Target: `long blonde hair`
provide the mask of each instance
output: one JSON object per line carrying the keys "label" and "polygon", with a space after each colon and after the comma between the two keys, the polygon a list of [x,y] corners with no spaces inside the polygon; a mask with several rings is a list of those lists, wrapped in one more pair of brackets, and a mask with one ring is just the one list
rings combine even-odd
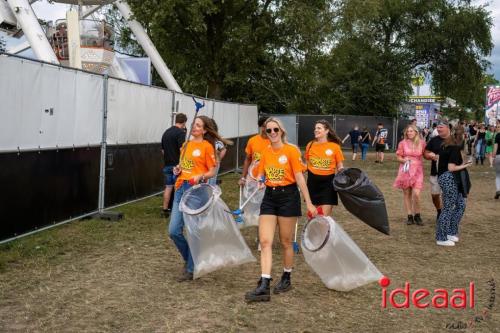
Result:
{"label": "long blonde hair", "polygon": [[420,134],[417,126],[415,125],[410,124],[408,125],[407,125],[403,133],[405,141],[406,139],[410,140],[407,135],[407,132],[410,128],[414,130],[415,132],[415,136],[412,141],[413,145],[413,149],[415,149],[420,146]]}
{"label": "long blonde hair", "polygon": [[273,117],[270,117],[265,121],[264,126],[268,127],[267,126],[267,124],[270,122],[274,122],[277,124],[281,131],[281,138],[283,143],[288,143],[287,134],[287,132],[282,122],[277,118]]}

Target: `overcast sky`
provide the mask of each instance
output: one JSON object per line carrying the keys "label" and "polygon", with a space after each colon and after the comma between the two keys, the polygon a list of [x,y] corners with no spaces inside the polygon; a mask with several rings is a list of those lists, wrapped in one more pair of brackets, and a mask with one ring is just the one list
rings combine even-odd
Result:
{"label": "overcast sky", "polygon": [[[492,28],[492,36],[494,43],[496,46],[493,50],[492,54],[488,59],[492,64],[491,68],[488,72],[494,73],[497,80],[500,80],[500,0],[474,0],[473,4],[487,4],[492,16],[494,25]],[[50,4],[45,0],[34,3],[33,6],[35,12],[39,18],[47,20],[54,20],[65,17],[65,13],[69,5],[57,4]],[[21,41],[13,39],[8,39],[8,46],[17,44]]]}

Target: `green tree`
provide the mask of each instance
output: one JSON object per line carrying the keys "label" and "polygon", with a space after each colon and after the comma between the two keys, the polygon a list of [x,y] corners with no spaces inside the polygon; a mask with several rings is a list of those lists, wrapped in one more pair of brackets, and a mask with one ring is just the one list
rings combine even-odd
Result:
{"label": "green tree", "polygon": [[[473,6],[469,0],[318,0],[304,1],[282,0],[143,0],[129,0],[136,17],[146,28],[162,56],[185,91],[216,98],[257,103],[262,110],[268,112],[333,113],[392,115],[410,92],[411,78],[422,73],[432,76],[435,93],[453,98],[466,108],[477,105],[482,76],[489,65],[484,59],[491,51],[491,17],[485,6]],[[124,44],[134,41],[125,39]]]}
{"label": "green tree", "polygon": [[[294,100],[292,92],[298,90],[279,81],[293,82],[294,86],[299,85],[292,76],[296,66],[307,61],[317,53],[326,37],[331,20],[329,16],[329,0],[306,2],[269,0],[263,1],[251,0],[215,1],[207,0],[184,1],[178,0],[151,0],[141,1],[135,0],[129,2],[137,19],[147,27],[151,37],[158,49],[182,87],[188,91],[216,98],[250,100],[267,105],[274,109],[282,105],[286,108]],[[272,80],[272,85],[262,85]]]}
{"label": "green tree", "polygon": [[[370,92],[368,97],[374,100],[370,103],[375,109],[376,113],[392,113],[408,91],[412,76],[419,73],[427,73],[432,77],[434,89],[437,93],[456,99],[460,104],[469,107],[473,106],[477,98],[475,91],[488,65],[484,58],[492,52],[491,31],[491,18],[484,6],[472,6],[470,1],[452,0],[379,0],[373,1],[346,0],[337,2],[340,13],[336,33],[340,41],[337,47],[343,48],[353,42],[361,47],[347,48],[348,57],[356,59],[364,69],[349,79],[349,85],[359,88],[363,83]],[[362,110],[364,98],[355,101],[357,93],[351,94],[343,91],[342,96],[349,99],[344,105],[348,110],[358,105]],[[377,95],[385,97],[381,99],[382,103],[376,103]],[[384,89],[393,94],[394,99],[384,93]],[[335,68],[345,68],[349,65],[345,63]],[[333,62],[343,61],[337,57]],[[333,55],[338,54],[338,50],[334,50]],[[375,69],[375,74],[369,69]],[[376,73],[382,74],[377,78]]]}

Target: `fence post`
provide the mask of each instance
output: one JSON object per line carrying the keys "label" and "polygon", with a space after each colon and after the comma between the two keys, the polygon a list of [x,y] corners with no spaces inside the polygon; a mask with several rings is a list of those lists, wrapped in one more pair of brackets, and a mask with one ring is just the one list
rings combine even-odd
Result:
{"label": "fence post", "polygon": [[[299,115],[297,112],[295,115],[295,129],[296,135],[297,145],[300,149],[299,138],[299,124],[300,120]],[[259,130],[260,131],[261,131],[260,127]]]}
{"label": "fence post", "polygon": [[398,124],[399,120],[398,118],[394,118],[393,124],[393,143],[392,145],[393,151],[396,151],[397,147],[396,146],[398,142],[397,138],[398,132]]}
{"label": "fence post", "polygon": [[171,110],[171,126],[174,126],[175,122],[176,108],[175,110],[176,97],[176,93],[177,92],[173,91],[172,99]]}
{"label": "fence post", "polygon": [[99,214],[103,212],[105,204],[105,180],[106,160],[107,138],[107,117],[108,107],[107,103],[108,87],[108,75],[104,75],[103,84],[103,108],[102,135],[101,148],[100,165],[99,186],[98,209]]}
{"label": "fence post", "polygon": [[240,104],[238,104],[238,115],[237,119],[238,123],[238,130],[236,144],[236,166],[234,171],[235,173],[239,171],[239,149],[240,131]]}

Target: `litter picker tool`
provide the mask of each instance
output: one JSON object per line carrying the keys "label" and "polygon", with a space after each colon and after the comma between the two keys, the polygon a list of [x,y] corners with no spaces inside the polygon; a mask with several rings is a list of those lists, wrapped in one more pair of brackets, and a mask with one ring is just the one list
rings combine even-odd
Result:
{"label": "litter picker tool", "polygon": [[298,222],[297,220],[295,227],[295,232],[293,246],[294,251],[297,255],[299,252],[299,247],[297,241]]}
{"label": "litter picker tool", "polygon": [[246,202],[241,203],[241,186],[240,188],[240,205],[238,209],[228,212],[231,213],[233,216],[234,214],[235,221],[238,223],[243,223],[243,219],[242,216],[244,212],[243,210],[244,208],[257,193],[259,190],[258,186],[245,201]]}
{"label": "litter picker tool", "polygon": [[[205,106],[205,102],[203,100],[203,103],[197,102],[193,96],[192,98],[195,104],[195,114],[191,123],[189,130],[186,134],[184,150],[183,148],[179,161],[179,163],[182,163],[186,150],[190,135],[194,125],[199,110]],[[175,178],[177,177],[176,175]]]}

